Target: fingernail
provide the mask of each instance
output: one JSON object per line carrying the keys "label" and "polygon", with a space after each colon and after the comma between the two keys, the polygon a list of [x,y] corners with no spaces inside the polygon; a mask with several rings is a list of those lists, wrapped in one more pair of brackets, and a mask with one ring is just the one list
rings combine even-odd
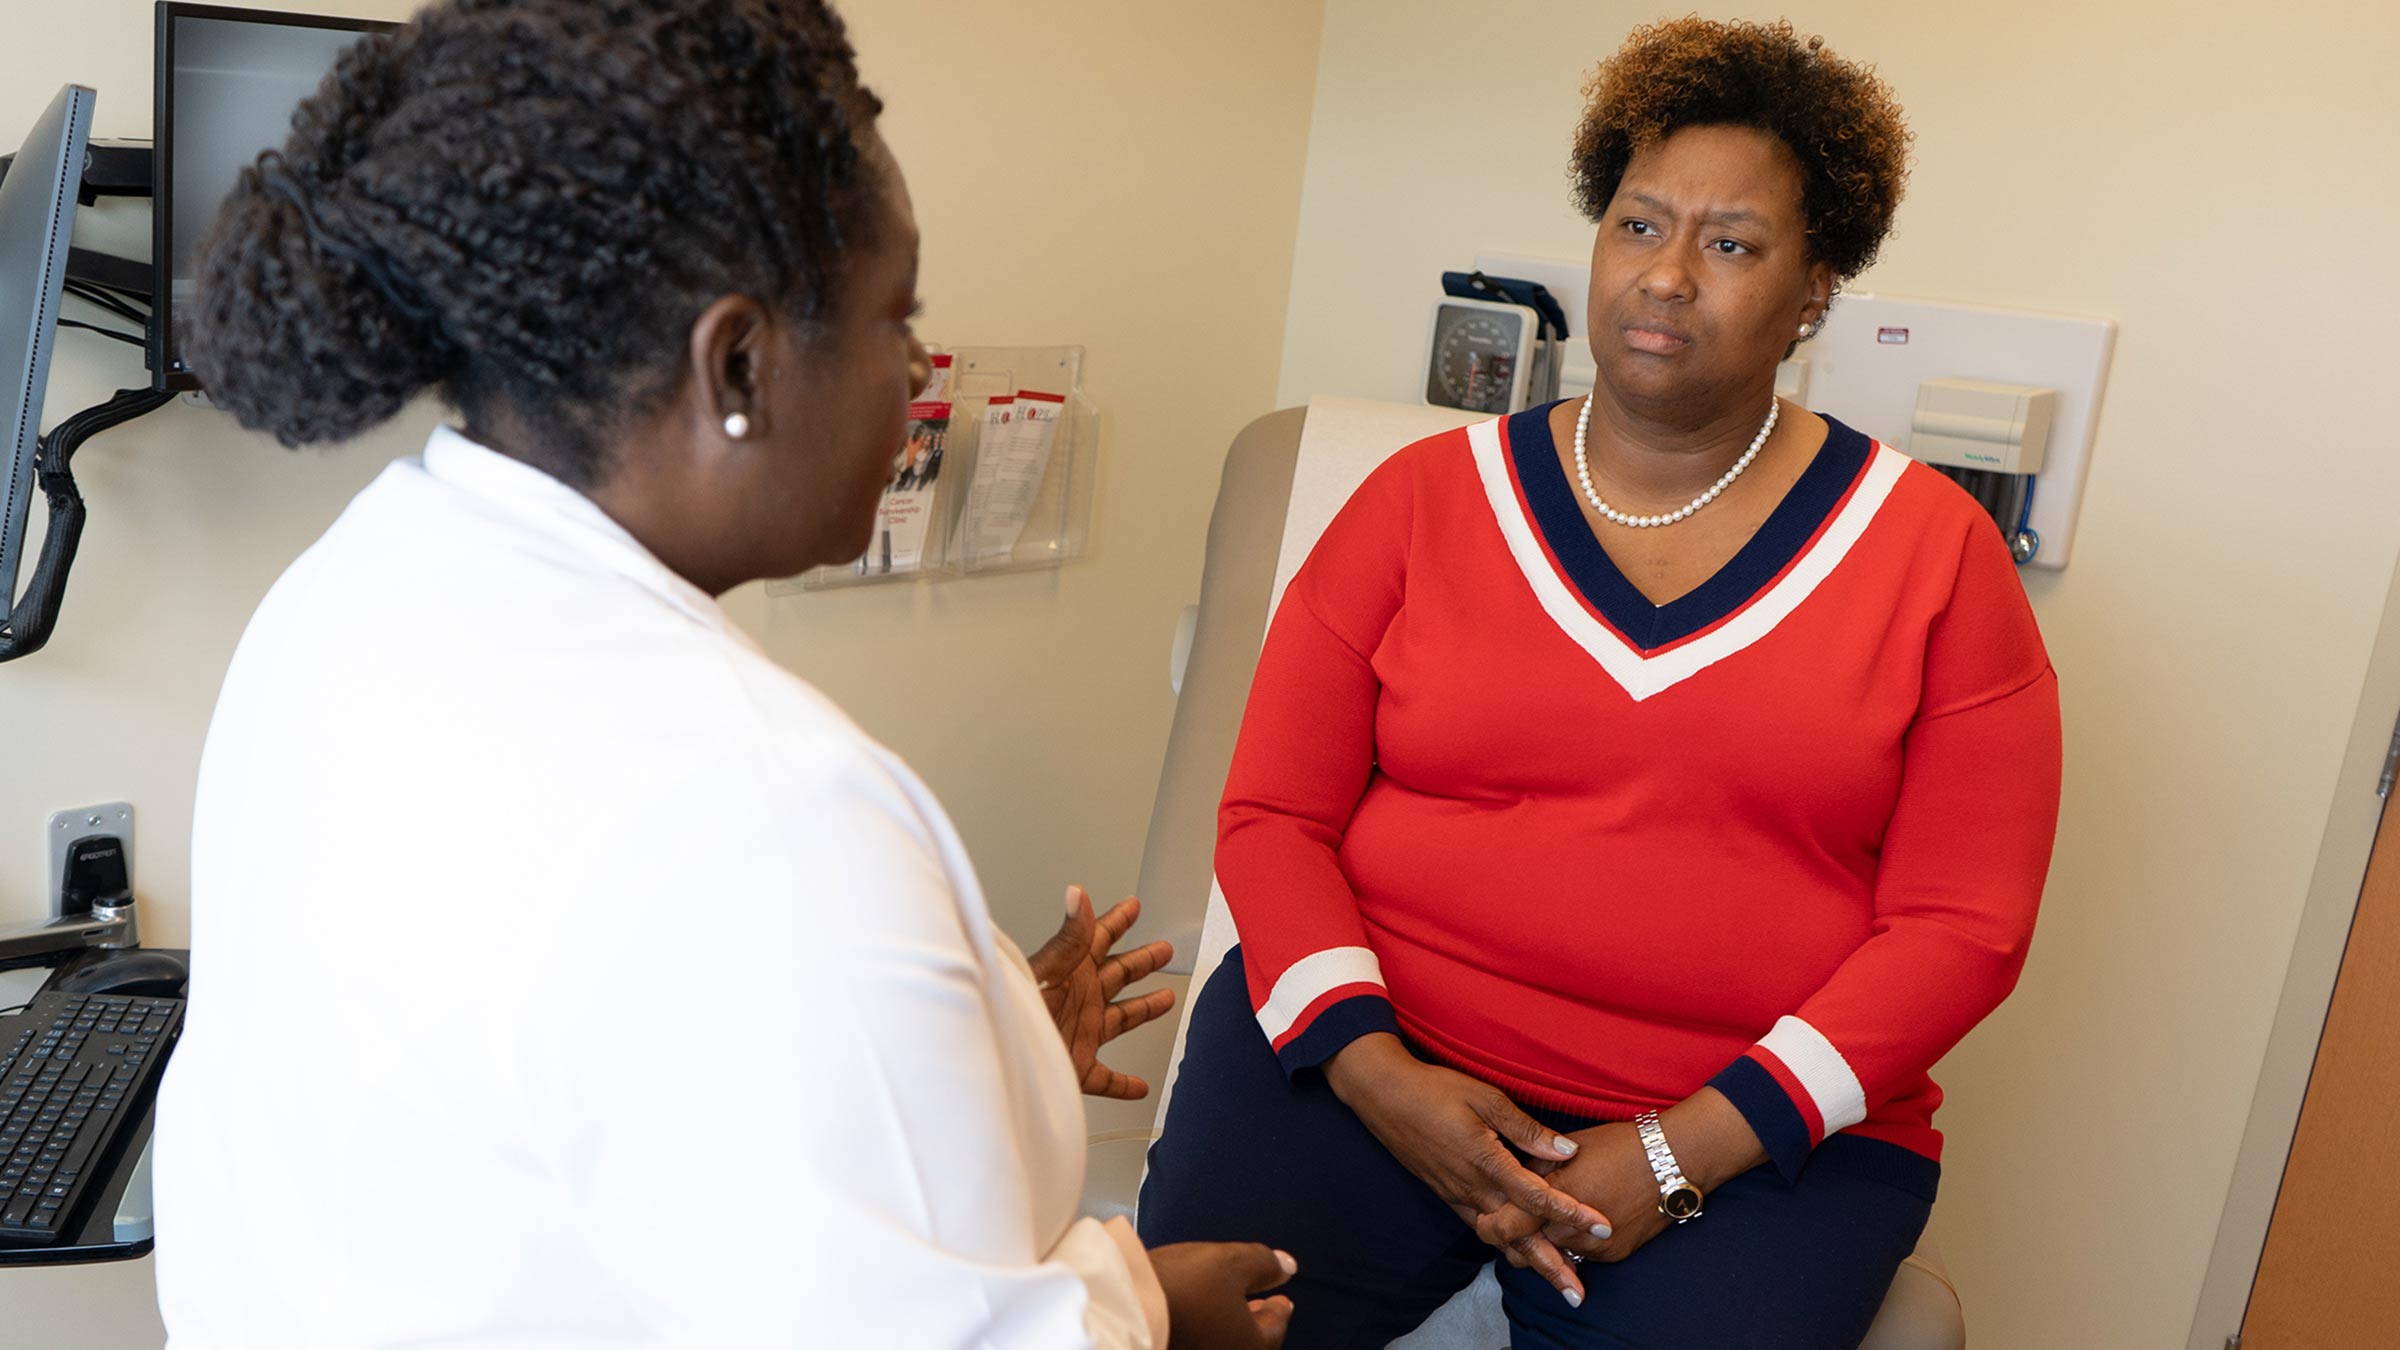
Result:
{"label": "fingernail", "polygon": [[1579,1146],[1572,1140],[1563,1136],[1555,1136],[1552,1147],[1557,1151],[1571,1156],[1579,1151]]}
{"label": "fingernail", "polygon": [[1613,1230],[1606,1224],[1593,1225],[1589,1230],[1590,1234],[1596,1239],[1603,1240],[1609,1239],[1612,1235]]}
{"label": "fingernail", "polygon": [[1297,1268],[1297,1263],[1295,1258],[1287,1252],[1278,1249],[1275,1254],[1284,1275],[1288,1277],[1296,1274]]}
{"label": "fingernail", "polygon": [[1065,891],[1064,906],[1065,911],[1071,918],[1078,910],[1078,887],[1070,886]]}
{"label": "fingernail", "polygon": [[1584,1300],[1582,1294],[1572,1289],[1566,1289],[1561,1291],[1563,1297],[1570,1307],[1579,1309]]}

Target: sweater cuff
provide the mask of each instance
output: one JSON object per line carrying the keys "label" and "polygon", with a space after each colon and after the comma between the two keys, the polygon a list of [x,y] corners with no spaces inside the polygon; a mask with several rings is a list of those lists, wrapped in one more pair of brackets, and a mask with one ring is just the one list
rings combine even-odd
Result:
{"label": "sweater cuff", "polygon": [[1745,1054],[1708,1082],[1739,1110],[1767,1152],[1777,1171],[1788,1181],[1794,1181],[1815,1145],[1809,1127],[1792,1101],[1761,1063]]}
{"label": "sweater cuff", "polygon": [[1308,1023],[1275,1049],[1288,1081],[1304,1070],[1317,1068],[1357,1038],[1380,1031],[1399,1035],[1399,1025],[1389,1000],[1379,993],[1357,993],[1322,1007]]}
{"label": "sweater cuff", "polygon": [[1295,961],[1276,975],[1264,1001],[1255,1005],[1255,1016],[1289,1078],[1304,1069],[1317,1067],[1357,1037],[1379,1031],[1398,1032],[1398,1024],[1390,1004],[1376,955],[1366,946],[1324,948]]}
{"label": "sweater cuff", "polygon": [[1842,1054],[1819,1032],[1801,1018],[1786,1016],[1758,1043],[1710,1082],[1740,1110],[1785,1179],[1793,1181],[1813,1148],[1830,1135],[1866,1119],[1865,1090]]}

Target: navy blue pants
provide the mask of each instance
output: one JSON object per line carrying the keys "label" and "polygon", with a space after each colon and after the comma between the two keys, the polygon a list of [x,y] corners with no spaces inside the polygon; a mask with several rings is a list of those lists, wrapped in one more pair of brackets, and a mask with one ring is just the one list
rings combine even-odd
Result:
{"label": "navy blue pants", "polygon": [[[1288,1082],[1248,1007],[1238,948],[1207,982],[1198,998],[1162,1138],[1153,1146],[1136,1222],[1145,1245],[1200,1240],[1265,1242],[1293,1253],[1301,1272],[1284,1290],[1296,1305],[1285,1350],[1380,1347],[1413,1329],[1496,1258],[1426,1185],[1400,1165],[1313,1071]],[[1702,1218],[1664,1232],[1623,1262],[1581,1266],[1587,1301],[1575,1310],[1539,1275],[1498,1262],[1513,1350],[1748,1348],[1852,1350],[1867,1331],[1901,1261],[1913,1250],[1935,1199],[1939,1164],[1886,1142],[1837,1135],[1816,1149],[1795,1183],[1763,1165],[1712,1192]],[[1531,1113],[1562,1131],[1589,1127],[1587,1119],[1540,1111]]]}

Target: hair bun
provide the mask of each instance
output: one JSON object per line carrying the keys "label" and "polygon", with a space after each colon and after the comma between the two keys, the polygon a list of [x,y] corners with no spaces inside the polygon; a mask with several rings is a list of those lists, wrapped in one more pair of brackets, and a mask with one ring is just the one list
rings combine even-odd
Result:
{"label": "hair bun", "polygon": [[831,314],[852,251],[871,246],[888,210],[878,173],[859,154],[881,105],[860,85],[841,19],[817,0],[436,0],[404,27],[355,42],[293,114],[287,140],[240,175],[196,259],[197,293],[189,308],[192,361],[216,399],[246,425],[293,445],[348,439],[436,388],[473,427],[506,421],[515,452],[577,487],[599,482],[618,429],[661,408],[684,370],[690,324],[719,296],[738,293],[774,301],[798,324]]}
{"label": "hair bun", "polygon": [[355,239],[332,222],[316,191],[271,151],[242,172],[199,249],[197,296],[192,304],[189,346],[193,365],[213,401],[250,429],[267,431],[288,447],[347,440],[395,414],[422,391],[447,379],[457,362],[456,352],[440,335],[437,317],[369,240]]}

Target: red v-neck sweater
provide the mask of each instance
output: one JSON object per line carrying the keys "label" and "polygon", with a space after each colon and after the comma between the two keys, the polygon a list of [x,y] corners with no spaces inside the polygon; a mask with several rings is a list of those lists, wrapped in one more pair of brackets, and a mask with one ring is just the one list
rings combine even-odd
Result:
{"label": "red v-neck sweater", "polygon": [[1955,484],[1838,423],[1784,503],[1726,569],[1686,598],[1654,607],[1618,573],[1590,533],[1538,409],[1417,442],[1376,469],[1327,530],[1281,601],[1263,649],[1221,810],[1217,873],[1239,930],[1252,1005],[1289,1073],[1318,1065],[1359,1034],[1388,1029],[1528,1104],[1612,1120],[1672,1104],[1712,1082],[1735,1101],[1787,1176],[1827,1134],[1847,1130],[1939,1158],[1931,1065],[2008,994],[2023,963],[2051,850],[2061,773],[2056,682],[2012,562],[1992,522]]}

